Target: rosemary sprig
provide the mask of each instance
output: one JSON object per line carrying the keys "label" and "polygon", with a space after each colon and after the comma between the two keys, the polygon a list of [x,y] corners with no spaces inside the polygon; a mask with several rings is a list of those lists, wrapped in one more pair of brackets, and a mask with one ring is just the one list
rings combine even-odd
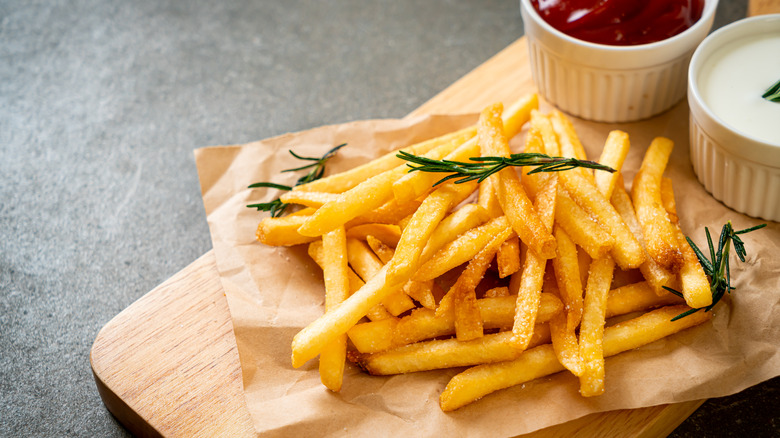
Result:
{"label": "rosemary sprig", "polygon": [[774,102],[780,103],[780,79],[775,84],[769,87],[761,97],[769,101]]}
{"label": "rosemary sprig", "polygon": [[[299,160],[308,161],[313,161],[313,163],[295,168],[282,170],[281,173],[311,169],[308,173],[299,178],[293,186],[290,186],[267,182],[260,182],[249,185],[248,188],[273,188],[281,190],[290,191],[295,186],[301,185],[321,178],[324,174],[326,161],[335,155],[340,148],[346,146],[346,142],[333,148],[327,152],[321,157],[303,157],[290,150],[289,153]],[[255,208],[259,211],[266,211],[270,212],[272,217],[278,217],[285,211],[289,204],[284,203],[278,198],[269,202],[252,204],[247,205],[248,208]]]}
{"label": "rosemary sprig", "polygon": [[[735,232],[730,221],[723,226],[718,243],[717,251],[713,245],[712,237],[707,226],[705,230],[710,254],[710,260],[705,255],[691,239],[686,236],[686,239],[698,258],[706,275],[710,278],[710,286],[713,300],[711,305],[704,307],[691,309],[674,317],[672,321],[679,319],[702,310],[709,311],[717,304],[724,295],[735,289],[730,283],[729,253],[732,243],[739,259],[744,263],[746,254],[744,243],[739,236],[766,226],[766,224],[762,224]],[[682,293],[669,287],[663,286],[666,290],[682,298]]]}
{"label": "rosemary sprig", "polygon": [[434,187],[452,179],[456,184],[475,180],[481,182],[493,174],[507,167],[524,167],[528,166],[537,167],[528,173],[551,172],[564,171],[579,167],[615,172],[615,169],[592,161],[580,160],[574,158],[554,157],[538,153],[523,153],[511,154],[509,158],[490,156],[470,158],[471,162],[464,162],[448,160],[435,160],[401,151],[396,156],[410,162],[406,164],[411,168],[410,172],[419,171],[451,174],[434,183]]}

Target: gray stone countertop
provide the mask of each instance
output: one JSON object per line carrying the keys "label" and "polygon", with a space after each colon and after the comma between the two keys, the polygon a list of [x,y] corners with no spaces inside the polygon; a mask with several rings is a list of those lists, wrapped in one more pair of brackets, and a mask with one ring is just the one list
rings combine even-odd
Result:
{"label": "gray stone countertop", "polygon": [[[517,1],[283,1],[224,1],[4,0],[0,2],[0,346],[0,436],[127,436],[127,432],[106,410],[96,390],[89,366],[89,350],[99,330],[119,312],[211,248],[192,150],[207,145],[242,143],[322,125],[370,118],[402,117],[524,34]],[[778,378],[733,396],[708,401],[673,433],[673,437],[780,435]],[[716,28],[745,15],[747,2],[721,0]]]}

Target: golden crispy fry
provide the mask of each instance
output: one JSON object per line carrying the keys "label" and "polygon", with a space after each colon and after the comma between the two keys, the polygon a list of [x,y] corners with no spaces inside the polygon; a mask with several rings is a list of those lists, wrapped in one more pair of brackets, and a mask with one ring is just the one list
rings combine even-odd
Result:
{"label": "golden crispy fry", "polygon": [[617,171],[613,173],[600,171],[594,173],[595,183],[599,191],[606,199],[610,199],[613,191],[618,179],[620,171],[630,148],[629,135],[622,131],[614,130],[609,133],[599,161],[599,163],[611,167]]}
{"label": "golden crispy fry", "polygon": [[399,205],[395,199],[391,199],[380,207],[371,211],[364,213],[346,223],[347,230],[360,225],[373,223],[384,224],[397,224],[402,229],[400,222],[404,218],[413,214],[422,203],[417,200],[413,200],[404,204]]}
{"label": "golden crispy fry", "polygon": [[674,304],[679,304],[683,301],[678,297],[668,292],[662,296],[657,295],[648,282],[643,281],[641,282],[627,285],[611,290],[608,295],[605,316],[606,318],[654,308]]}
{"label": "golden crispy fry", "polygon": [[615,239],[615,244],[611,252],[613,258],[622,269],[626,270],[639,267],[645,261],[645,254],[641,245],[612,205],[598,190],[592,182],[575,173],[561,172],[560,183],[577,203],[590,213]]}
{"label": "golden crispy fry", "polygon": [[[347,241],[348,256],[349,264],[362,279],[367,282],[381,271],[384,273],[383,264],[365,243],[356,239],[350,238]],[[382,304],[390,314],[396,316],[414,307],[412,300],[398,288],[395,292],[390,294],[382,300]]]}
{"label": "golden crispy fry", "polygon": [[478,187],[478,205],[485,209],[485,211],[489,214],[491,218],[502,216],[504,214],[502,210],[493,184],[493,180],[488,178],[480,183]]}
{"label": "golden crispy fry", "polygon": [[615,238],[597,224],[584,209],[577,204],[565,190],[559,188],[555,216],[556,225],[560,226],[574,242],[582,248],[592,258],[602,258],[610,253],[615,243]]}
{"label": "golden crispy fry", "polygon": [[580,322],[583,309],[583,288],[580,276],[580,269],[576,246],[566,232],[557,225],[554,231],[557,243],[557,257],[552,262],[558,290],[566,310],[567,330],[573,332]]}
{"label": "golden crispy fry", "polygon": [[556,315],[550,320],[549,324],[551,335],[551,342],[556,356],[559,362],[575,376],[580,376],[583,371],[583,363],[579,351],[579,347],[576,335],[574,330],[570,330],[567,326],[567,318],[564,312]]}
{"label": "golden crispy fry", "polygon": [[[517,358],[522,351],[515,346],[511,339],[511,332],[499,332],[468,341],[460,341],[456,339],[434,340],[398,347],[389,350],[368,355],[358,354],[351,354],[350,358],[371,375],[389,375],[415,372],[496,362],[508,361]],[[541,338],[537,337],[534,341],[539,342]]]}
{"label": "golden crispy fry", "polygon": [[390,247],[372,235],[368,235],[365,240],[368,245],[373,252],[375,254],[382,264],[386,264],[391,260],[394,253],[394,249]]}
{"label": "golden crispy fry", "polygon": [[462,234],[439,250],[424,264],[420,268],[413,278],[419,281],[431,280],[460,265],[470,260],[498,234],[510,227],[509,221],[503,216],[491,220],[485,224],[472,229]]}
{"label": "golden crispy fry", "polygon": [[[560,149],[558,155],[566,157],[571,157],[583,160],[587,159],[585,150],[570,120],[562,113],[556,110],[550,114],[549,119],[553,130],[557,137]],[[594,179],[593,171],[585,168],[572,169],[573,172],[577,173],[591,181]]]}
{"label": "golden crispy fry", "polygon": [[584,300],[584,306],[579,339],[580,356],[583,362],[583,369],[580,378],[580,392],[582,396],[587,397],[603,394],[604,388],[604,359],[602,339],[603,337],[607,302],[615,264],[610,256],[600,259],[594,260],[591,265]]}
{"label": "golden crispy fry", "polygon": [[297,230],[308,218],[314,211],[314,209],[307,208],[296,214],[279,217],[267,217],[261,220],[256,231],[256,237],[258,241],[266,245],[273,246],[292,246],[311,242],[318,239],[315,237],[310,237],[299,234]]}
{"label": "golden crispy fry", "polygon": [[[435,299],[432,291],[433,281],[425,282],[419,282],[409,279],[402,289],[402,292],[415,300],[425,307],[434,309],[436,305]],[[383,264],[387,264],[392,258],[395,251],[374,237],[369,235],[366,240],[367,243]]]}
{"label": "golden crispy fry", "polygon": [[553,129],[557,136],[561,149],[561,156],[576,158],[582,160],[586,160],[587,156],[584,148],[570,120],[561,112],[557,110],[553,110],[550,114],[549,118],[551,122]]}
{"label": "golden crispy fry", "polygon": [[347,230],[347,237],[351,237],[360,240],[366,240],[368,235],[370,235],[387,245],[394,248],[398,243],[401,233],[400,226],[389,224],[372,223],[370,224],[364,224],[355,226]]}
{"label": "golden crispy fry", "polygon": [[[510,280],[510,291],[517,291],[517,299],[513,329],[513,338],[519,348],[526,349],[531,337],[536,320],[547,260],[539,256],[533,249],[529,248],[526,254],[526,259],[521,273],[515,273]],[[539,215],[543,227],[549,232],[553,225],[557,191],[557,177],[547,178],[545,184],[541,187],[536,197],[534,206]]]}
{"label": "golden crispy fry", "polygon": [[496,262],[500,278],[504,278],[509,276],[520,270],[521,266],[520,253],[520,242],[518,237],[515,235],[505,241],[499,248],[496,258]]}
{"label": "golden crispy fry", "polygon": [[419,267],[420,257],[428,240],[450,209],[461,202],[477,189],[477,183],[473,181],[462,184],[447,183],[440,186],[427,196],[404,229],[392,260],[389,263],[387,274],[387,281],[392,283],[401,278],[409,278]]}
{"label": "golden crispy fry", "polygon": [[[552,258],[555,254],[555,241],[551,234],[544,227],[530,200],[527,196],[514,169],[506,168],[491,176],[501,207],[521,241],[527,244],[536,254],[544,259]],[[478,139],[483,155],[508,157],[511,153],[501,119],[502,108],[501,103],[487,107],[481,114],[478,126]]]}
{"label": "golden crispy fry", "polygon": [[339,195],[333,193],[319,192],[288,191],[281,195],[280,199],[283,203],[303,205],[307,207],[318,208],[327,202],[335,200]]}
{"label": "golden crispy fry", "polygon": [[683,265],[683,256],[680,250],[675,231],[663,206],[661,196],[661,179],[674,145],[672,141],[661,136],[653,140],[646,153],[639,171],[634,180],[631,193],[637,217],[642,228],[647,250],[651,257],[661,266],[673,273],[677,273]]}
{"label": "golden crispy fry", "polygon": [[670,286],[674,280],[674,275],[662,267],[651,257],[647,254],[646,245],[641,227],[636,216],[631,199],[625,189],[622,175],[619,175],[618,180],[611,198],[611,202],[617,211],[639,241],[646,253],[645,261],[639,268],[644,277],[653,288],[658,295],[664,295],[668,293],[662,286]]}
{"label": "golden crispy fry", "polygon": [[392,317],[386,319],[364,323],[357,324],[348,330],[347,335],[357,350],[362,353],[373,353],[387,350],[394,347],[399,346],[394,341],[395,337],[394,335],[399,319]]}
{"label": "golden crispy fry", "polygon": [[[440,405],[443,411],[453,411],[495,391],[525,383],[538,378],[558,372],[564,369],[557,359],[551,345],[543,345],[525,351],[516,359],[511,361],[481,365],[470,368],[454,377],[448,384],[440,397]],[[614,355],[643,346],[662,338],[707,321],[712,315],[708,312],[698,312],[685,318],[672,322],[671,318],[686,310],[686,306],[672,306],[653,311],[631,320],[625,321],[605,329],[603,345],[605,357]]]}
{"label": "golden crispy fry", "polygon": [[[349,269],[347,261],[346,234],[345,229],[341,227],[323,235],[322,243],[323,259],[324,263],[323,270],[326,295],[325,300],[326,312],[333,309],[349,296],[349,282],[348,275]],[[346,357],[346,335],[340,335],[325,346],[320,355],[319,368],[320,378],[323,385],[333,391],[338,392],[341,388]]]}
{"label": "golden crispy fry", "polygon": [[669,216],[670,222],[673,224],[679,224],[679,218],[677,214],[676,202],[674,196],[672,180],[670,178],[662,177],[660,189],[661,197],[664,208]]}
{"label": "golden crispy fry", "polygon": [[682,292],[686,302],[691,308],[699,308],[708,306],[712,304],[712,294],[709,280],[706,275],[694,251],[688,242],[680,227],[677,223],[676,204],[671,180],[662,179],[662,197],[665,208],[673,220],[673,226],[683,258],[683,263],[679,272],[679,276]]}
{"label": "golden crispy fry", "polygon": [[346,171],[319,179],[293,188],[293,191],[341,193],[354,187],[360,183],[382,172],[396,168],[405,164],[405,161],[396,156],[397,152],[404,151],[417,155],[424,154],[441,145],[459,141],[462,142],[476,135],[476,126],[467,128],[418,143],[408,147],[393,151],[369,162]]}

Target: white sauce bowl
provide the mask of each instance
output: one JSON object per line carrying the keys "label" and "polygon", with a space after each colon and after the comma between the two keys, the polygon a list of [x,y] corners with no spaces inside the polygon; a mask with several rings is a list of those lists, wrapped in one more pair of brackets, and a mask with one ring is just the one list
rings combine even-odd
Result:
{"label": "white sauce bowl", "polygon": [[733,209],[751,216],[780,222],[780,103],[768,102],[760,97],[766,89],[780,79],[780,49],[766,54],[767,48],[780,47],[780,35],[780,13],[743,19],[720,29],[705,39],[693,55],[689,69],[688,101],[690,108],[690,153],[694,170],[699,180],[714,197]]}
{"label": "white sauce bowl", "polygon": [[565,112],[585,119],[602,122],[627,122],[649,118],[670,108],[684,97],[686,92],[688,64],[697,45],[707,36],[712,25],[718,0],[705,0],[702,16],[692,27],[677,35],[655,43],[630,46],[615,46],[591,43],[568,36],[549,25],[535,10],[529,0],[520,0],[521,13],[528,43],[532,75],[541,95],[549,102]]}

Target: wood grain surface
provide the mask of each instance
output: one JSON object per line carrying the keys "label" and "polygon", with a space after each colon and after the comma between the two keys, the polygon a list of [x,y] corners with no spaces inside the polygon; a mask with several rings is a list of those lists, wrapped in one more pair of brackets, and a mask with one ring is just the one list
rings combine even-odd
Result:
{"label": "wood grain surface", "polygon": [[[131,305],[108,323],[98,334],[91,350],[90,361],[100,395],[111,413],[136,436],[209,437],[218,436],[247,437],[256,435],[244,399],[241,370],[229,312],[217,271],[213,251],[209,252]],[[507,104],[534,88],[527,65],[528,56],[525,39],[521,38],[410,114],[478,111],[486,104],[502,98]],[[700,400],[677,404],[596,414],[525,435],[532,438],[593,436],[648,437],[665,436],[704,402]],[[751,1],[751,15],[780,10],[780,0]]]}

